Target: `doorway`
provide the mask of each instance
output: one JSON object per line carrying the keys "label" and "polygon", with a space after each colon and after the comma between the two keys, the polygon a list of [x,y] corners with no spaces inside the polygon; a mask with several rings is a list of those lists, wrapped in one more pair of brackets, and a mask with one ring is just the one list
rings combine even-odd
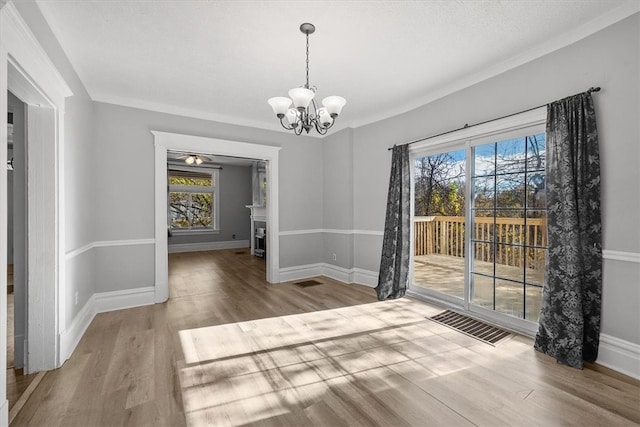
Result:
{"label": "doorway", "polygon": [[276,147],[257,144],[180,134],[153,131],[155,148],[155,302],[165,302],[169,296],[168,269],[167,197],[168,180],[167,175],[167,152],[174,151],[193,153],[213,153],[217,156],[257,159],[265,162],[266,182],[267,182],[266,195],[268,202],[266,206],[266,235],[267,257],[266,274],[268,283],[279,283],[279,154],[280,147]]}

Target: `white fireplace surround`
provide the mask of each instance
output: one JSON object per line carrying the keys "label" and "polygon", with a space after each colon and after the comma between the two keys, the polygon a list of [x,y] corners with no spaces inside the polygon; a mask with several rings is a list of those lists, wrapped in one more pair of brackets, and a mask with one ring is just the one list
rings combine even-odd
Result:
{"label": "white fireplace surround", "polygon": [[266,205],[246,205],[246,207],[250,209],[251,229],[251,254],[254,255],[255,253],[255,245],[256,231],[255,222],[267,222],[267,210]]}

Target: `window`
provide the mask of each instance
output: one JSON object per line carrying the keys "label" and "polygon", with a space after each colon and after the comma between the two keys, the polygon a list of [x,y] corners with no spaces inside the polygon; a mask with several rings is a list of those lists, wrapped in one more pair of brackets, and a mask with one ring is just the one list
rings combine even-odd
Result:
{"label": "window", "polygon": [[473,194],[471,248],[473,253],[471,272],[471,302],[513,316],[537,322],[540,308],[547,245],[546,238],[545,175],[545,135],[541,133],[477,146],[473,148],[474,168],[472,179]]}
{"label": "window", "polygon": [[494,319],[498,316],[517,329],[531,330],[539,315],[547,248],[545,194],[545,135],[541,118],[503,130],[496,127],[473,134],[469,129],[464,137],[449,136],[447,141],[412,147],[413,170],[413,242],[414,246],[411,291],[443,301]]}
{"label": "window", "polygon": [[170,226],[173,231],[178,233],[219,231],[218,205],[219,201],[218,193],[219,177],[218,170],[198,167],[186,167],[170,166],[168,174],[168,180],[169,188],[168,197]]}

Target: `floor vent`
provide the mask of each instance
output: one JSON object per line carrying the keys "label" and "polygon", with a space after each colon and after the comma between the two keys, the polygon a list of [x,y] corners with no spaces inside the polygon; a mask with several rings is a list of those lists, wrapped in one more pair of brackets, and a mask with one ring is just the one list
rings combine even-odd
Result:
{"label": "floor vent", "polygon": [[447,310],[429,318],[434,321],[454,329],[488,344],[495,346],[510,336],[512,333],[488,324],[452,311]]}
{"label": "floor vent", "polygon": [[323,283],[322,282],[315,280],[311,279],[313,280],[309,280],[298,282],[296,282],[295,285],[299,286],[304,288],[312,286],[320,285]]}
{"label": "floor vent", "polygon": [[244,251],[236,251],[235,254],[238,255],[246,254],[246,252]]}

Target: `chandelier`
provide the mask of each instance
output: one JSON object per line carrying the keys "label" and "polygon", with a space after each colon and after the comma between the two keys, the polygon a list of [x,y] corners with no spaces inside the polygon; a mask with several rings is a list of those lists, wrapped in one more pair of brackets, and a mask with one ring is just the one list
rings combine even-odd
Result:
{"label": "chandelier", "polygon": [[[309,34],[315,33],[315,25],[308,23],[303,23],[300,27],[300,31],[306,35],[306,84],[302,87],[291,89],[288,93],[290,97],[272,97],[268,101],[281,124],[286,130],[293,130],[296,135],[300,135],[303,130],[308,134],[313,127],[323,136],[333,125],[337,117],[346,103],[345,99],[339,96],[328,96],[322,100],[323,107],[319,108],[314,99],[316,88],[309,85]],[[294,108],[289,108],[293,102]]]}

